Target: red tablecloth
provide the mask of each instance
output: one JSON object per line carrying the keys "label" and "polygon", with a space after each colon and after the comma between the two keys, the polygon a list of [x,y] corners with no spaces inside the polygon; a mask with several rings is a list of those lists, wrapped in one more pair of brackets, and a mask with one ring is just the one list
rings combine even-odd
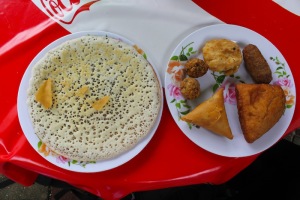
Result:
{"label": "red tablecloth", "polygon": [[[228,158],[212,154],[198,147],[181,132],[171,116],[165,104],[161,123],[156,133],[151,141],[141,153],[124,165],[108,171],[96,173],[79,173],[67,171],[53,165],[40,156],[28,143],[22,131],[18,120],[16,103],[18,89],[23,73],[34,56],[47,45],[56,39],[67,34],[66,30],[42,13],[32,2],[19,0],[13,1],[6,1],[2,0],[0,8],[0,23],[2,30],[0,38],[0,84],[1,88],[0,97],[0,172],[15,181],[24,185],[31,185],[35,180],[37,175],[41,174],[64,181],[95,194],[105,199],[118,199],[132,192],[146,190],[202,183],[220,184],[226,182],[254,161],[258,155],[240,158]],[[195,0],[194,2],[210,13],[224,22],[248,27],[269,39],[281,52],[287,61],[293,73],[296,84],[296,93],[300,83],[297,50],[300,45],[299,34],[300,17],[287,11],[272,1],[249,0],[245,1],[231,0],[224,1],[220,0]],[[299,107],[296,106],[294,117],[286,133],[300,127],[300,116]],[[296,105],[300,102],[297,97]]]}

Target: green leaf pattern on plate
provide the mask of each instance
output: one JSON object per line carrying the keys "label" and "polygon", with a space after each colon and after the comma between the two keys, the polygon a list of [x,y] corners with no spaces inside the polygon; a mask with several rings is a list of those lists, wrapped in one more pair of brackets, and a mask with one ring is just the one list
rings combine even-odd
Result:
{"label": "green leaf pattern on plate", "polygon": [[78,165],[84,167],[88,164],[94,164],[97,162],[93,161],[89,161],[85,162],[81,161],[72,160],[60,155],[49,149],[46,145],[46,144],[41,141],[39,141],[37,145],[38,146],[38,150],[42,155],[46,157],[50,155],[56,158],[56,162],[59,163],[64,164],[68,164],[68,166],[74,165]]}
{"label": "green leaf pattern on plate", "polygon": [[291,79],[289,79],[290,75],[290,74],[287,73],[285,67],[285,63],[281,62],[277,56],[273,57],[270,57],[270,60],[274,62],[277,67],[274,73],[275,75],[276,73],[277,77],[272,84],[281,86],[285,94],[286,98],[286,108],[288,109],[293,107],[295,103],[295,96],[296,95],[292,94],[291,89],[293,86]]}
{"label": "green leaf pattern on plate", "polygon": [[[179,55],[173,55],[170,59],[170,63],[169,61],[167,72],[171,75],[172,79],[172,83],[167,86],[170,96],[173,97],[173,98],[170,103],[174,104],[178,114],[178,120],[180,120],[181,116],[189,113],[191,109],[191,106],[189,105],[187,100],[185,100],[180,91],[180,86],[179,88],[180,83],[184,77],[185,74],[184,69],[184,64],[189,58],[191,56],[197,53],[192,45],[195,42],[192,42],[182,47]],[[191,130],[192,126],[192,125],[188,123],[188,124]]]}

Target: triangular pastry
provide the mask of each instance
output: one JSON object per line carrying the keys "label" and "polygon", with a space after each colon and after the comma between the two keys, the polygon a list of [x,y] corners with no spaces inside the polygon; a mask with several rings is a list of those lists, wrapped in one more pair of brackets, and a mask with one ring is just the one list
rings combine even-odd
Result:
{"label": "triangular pastry", "polygon": [[279,120],[283,114],[285,109],[285,96],[284,92],[280,86],[271,85],[267,84],[236,84],[236,91],[237,105],[240,123],[245,139],[248,143],[252,143],[263,135],[273,127]]}
{"label": "triangular pastry", "polygon": [[213,96],[197,106],[196,108],[186,115],[182,116],[181,119],[182,120],[192,124],[200,126],[215,133],[219,135],[224,136],[230,139],[233,139],[233,135],[230,128],[228,121],[224,104],[223,90],[225,89],[221,88],[213,95]]}

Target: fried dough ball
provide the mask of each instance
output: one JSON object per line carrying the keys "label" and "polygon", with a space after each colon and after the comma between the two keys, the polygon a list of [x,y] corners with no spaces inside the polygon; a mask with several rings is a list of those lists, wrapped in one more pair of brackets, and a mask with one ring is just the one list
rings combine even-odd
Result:
{"label": "fried dough ball", "polygon": [[190,100],[194,99],[200,96],[200,85],[198,81],[194,78],[188,77],[181,81],[180,86],[180,90],[182,94],[185,99]]}
{"label": "fried dough ball", "polygon": [[188,60],[186,64],[185,63],[185,68],[187,75],[193,78],[197,78],[203,76],[208,70],[208,65],[202,60],[198,58],[193,58],[189,60]]}

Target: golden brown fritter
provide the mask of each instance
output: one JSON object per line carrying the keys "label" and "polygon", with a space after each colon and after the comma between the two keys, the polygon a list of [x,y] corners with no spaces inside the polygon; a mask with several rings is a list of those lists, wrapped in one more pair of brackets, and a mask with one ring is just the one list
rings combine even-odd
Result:
{"label": "golden brown fritter", "polygon": [[286,101],[284,92],[281,87],[276,85],[262,84],[236,84],[236,92],[237,104],[239,119],[243,133],[245,138],[248,143],[252,143],[262,136],[274,126],[279,120],[283,114],[285,109],[285,101]]}
{"label": "golden brown fritter", "polygon": [[198,58],[193,58],[189,60],[188,60],[186,64],[185,65],[186,74],[191,77],[196,78],[200,77],[206,74],[208,70],[208,65],[202,60]]}
{"label": "golden brown fritter", "polygon": [[207,41],[202,49],[204,61],[206,62],[210,70],[218,72],[224,72],[225,75],[231,75],[238,71],[239,68],[242,61],[242,54],[240,48],[237,43],[227,39],[213,39],[208,41]]}
{"label": "golden brown fritter", "polygon": [[200,85],[198,81],[194,78],[188,77],[181,81],[180,86],[180,90],[184,98],[190,100],[194,99],[200,96]]}

